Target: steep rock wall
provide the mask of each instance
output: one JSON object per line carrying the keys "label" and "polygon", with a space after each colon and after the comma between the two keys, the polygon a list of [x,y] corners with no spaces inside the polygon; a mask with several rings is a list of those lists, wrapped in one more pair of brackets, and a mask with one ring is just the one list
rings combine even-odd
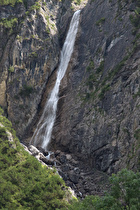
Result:
{"label": "steep rock wall", "polygon": [[52,138],[52,148],[59,149],[69,153],[72,153],[81,160],[85,161],[85,167],[89,165],[94,168],[110,173],[114,172],[124,167],[129,167],[135,169],[139,168],[140,153],[139,142],[140,134],[139,107],[140,103],[139,94],[140,74],[139,27],[139,22],[135,27],[129,19],[136,14],[137,3],[132,1],[118,1],[112,0],[98,1],[90,1],[82,12],[80,26],[74,52],[66,75],[62,83],[57,117]]}
{"label": "steep rock wall", "polygon": [[25,136],[28,132],[30,127],[33,126],[35,121],[37,112],[41,109],[40,104],[45,89],[50,90],[52,85],[48,82],[53,73],[57,68],[59,61],[59,55],[65,35],[67,31],[74,7],[71,7],[71,1],[25,1],[26,3],[16,3],[13,5],[4,5],[0,6],[0,75],[1,73],[0,82],[0,104],[5,110],[5,112],[15,128],[20,139],[25,139]]}

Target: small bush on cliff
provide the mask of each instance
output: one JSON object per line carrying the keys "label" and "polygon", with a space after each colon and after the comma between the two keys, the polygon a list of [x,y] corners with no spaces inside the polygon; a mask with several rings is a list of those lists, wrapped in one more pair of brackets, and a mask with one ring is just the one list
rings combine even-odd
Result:
{"label": "small bush on cliff", "polygon": [[105,22],[105,18],[103,16],[101,19],[96,22],[97,27],[98,26],[100,26]]}
{"label": "small bush on cliff", "polygon": [[139,172],[135,173],[132,171],[125,169],[121,170],[117,175],[115,174],[114,173],[110,179],[110,181],[112,185],[110,193],[102,197],[94,196],[88,196],[81,202],[74,202],[72,206],[68,209],[73,210],[121,210],[139,210],[140,204],[140,174]]}
{"label": "small bush on cliff", "polygon": [[[47,210],[56,209],[67,209],[68,204],[65,200],[65,191],[62,189],[66,188],[64,182],[55,171],[50,169],[45,166],[41,165],[35,158],[27,153],[20,144],[17,138],[13,129],[12,130],[12,125],[2,114],[2,110],[0,107],[0,209],[49,209]],[[12,131],[13,141],[9,141],[7,131]]]}
{"label": "small bush on cliff", "polygon": [[140,129],[137,129],[135,132],[134,137],[138,140],[140,141]]}
{"label": "small bush on cliff", "polygon": [[18,19],[17,18],[5,19],[5,18],[1,20],[1,23],[5,28],[9,29],[13,29],[11,28],[15,27],[18,22]]}
{"label": "small bush on cliff", "polygon": [[132,2],[135,2],[137,6],[135,10],[135,14],[132,15],[132,13],[129,17],[132,24],[135,28],[135,30],[133,30],[133,34],[135,35],[139,29],[140,27],[140,0],[132,0]]}
{"label": "small bush on cliff", "polygon": [[25,97],[29,97],[32,92],[33,94],[33,87],[28,85],[24,85],[23,87],[24,88],[20,90],[19,95]]}
{"label": "small bush on cliff", "polygon": [[9,72],[13,73],[14,71],[14,66],[10,66],[8,70]]}
{"label": "small bush on cliff", "polygon": [[4,6],[5,5],[12,5],[13,6],[17,3],[22,3],[22,0],[0,0],[0,5]]}

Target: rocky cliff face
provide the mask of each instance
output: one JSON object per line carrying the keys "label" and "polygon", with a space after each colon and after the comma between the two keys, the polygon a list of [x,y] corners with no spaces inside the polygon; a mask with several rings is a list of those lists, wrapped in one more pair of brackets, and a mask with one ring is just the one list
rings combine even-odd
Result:
{"label": "rocky cliff face", "polygon": [[[139,110],[140,104],[140,71],[140,46],[139,39],[140,35],[139,31],[140,25],[140,5],[139,0],[135,1],[131,0],[91,0],[84,8],[81,13],[81,20],[73,54],[66,74],[62,82],[60,92],[60,98],[58,106],[57,117],[53,132],[52,139],[50,146],[53,151],[60,149],[63,153],[59,153],[56,155],[61,163],[61,172],[66,181],[72,180],[76,184],[80,182],[79,191],[84,185],[83,193],[88,192],[93,192],[92,186],[87,184],[92,182],[95,177],[90,176],[86,180],[86,175],[81,175],[81,180],[77,167],[81,166],[82,173],[94,174],[95,169],[109,174],[115,172],[124,167],[128,167],[135,170],[139,168],[140,164],[140,114]],[[27,4],[20,3],[16,4],[12,8],[10,5],[4,6],[0,6],[0,75],[0,105],[4,108],[9,118],[12,122],[20,138],[24,143],[28,143],[41,113],[46,100],[55,80],[55,74],[59,61],[59,53],[64,41],[71,17],[73,13],[73,8],[79,8],[74,3],[66,0],[61,2],[57,1],[31,1]],[[65,158],[65,153],[71,153],[73,160],[61,161],[61,156]],[[97,173],[96,178],[100,175]]]}
{"label": "rocky cliff face", "polygon": [[16,128],[18,136],[21,138],[25,137],[28,128],[33,121],[36,114],[45,88],[50,89],[47,85],[48,81],[54,71],[57,67],[59,60],[59,55],[62,43],[64,39],[74,7],[71,7],[71,1],[33,1],[22,3],[18,1],[12,5],[5,3],[1,3],[0,10],[0,48],[1,46],[0,55],[0,71],[1,75],[0,80],[0,105],[5,109],[9,119],[12,121],[14,128]]}
{"label": "rocky cliff face", "polygon": [[53,135],[53,146],[67,152],[72,153],[81,160],[85,161],[91,167],[109,173],[115,172],[121,168],[126,167],[135,168],[139,167],[140,150],[139,146],[140,134],[139,108],[140,102],[139,96],[140,92],[139,86],[140,82],[140,62],[139,39],[139,19],[136,25],[132,20],[136,16],[137,4],[130,1],[90,1],[82,11],[80,28],[73,55],[69,68],[63,82],[60,93],[62,97],[59,102],[58,115]]}

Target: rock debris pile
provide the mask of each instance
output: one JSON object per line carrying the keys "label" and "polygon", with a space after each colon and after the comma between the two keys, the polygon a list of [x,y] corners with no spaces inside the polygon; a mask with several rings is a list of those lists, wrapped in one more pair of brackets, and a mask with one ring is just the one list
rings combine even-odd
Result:
{"label": "rock debris pile", "polygon": [[40,148],[38,149],[32,145],[28,147],[22,144],[25,150],[36,158],[44,165],[46,165],[50,167],[54,166],[57,170],[59,174],[64,180],[65,181],[67,186],[71,187],[75,192],[77,196],[82,198],[83,197],[90,194],[98,194],[103,195],[105,190],[110,187],[106,185],[104,186],[102,185],[107,182],[108,178],[109,177],[102,172],[101,172],[95,169],[89,168],[88,163],[86,166],[86,163],[84,164],[77,159],[71,154],[67,154],[58,150],[51,154],[49,159],[47,158],[48,154],[47,152]]}

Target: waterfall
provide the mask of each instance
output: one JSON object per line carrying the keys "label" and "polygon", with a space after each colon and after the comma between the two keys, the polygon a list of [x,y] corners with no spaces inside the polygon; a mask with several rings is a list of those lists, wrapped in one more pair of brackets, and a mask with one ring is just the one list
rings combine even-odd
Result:
{"label": "waterfall", "polygon": [[35,147],[39,142],[39,144],[42,143],[41,146],[43,149],[48,150],[48,148],[47,147],[50,141],[53,127],[56,118],[57,104],[59,99],[58,95],[59,91],[59,87],[62,79],[64,76],[68,66],[73,50],[76,36],[78,29],[80,14],[80,10],[79,10],[74,13],[74,14],[71,21],[67,36],[64,43],[61,53],[60,58],[60,64],[58,68],[57,77],[55,85],[53,89],[47,102],[46,102],[44,110],[33,136],[31,140],[31,142]]}

